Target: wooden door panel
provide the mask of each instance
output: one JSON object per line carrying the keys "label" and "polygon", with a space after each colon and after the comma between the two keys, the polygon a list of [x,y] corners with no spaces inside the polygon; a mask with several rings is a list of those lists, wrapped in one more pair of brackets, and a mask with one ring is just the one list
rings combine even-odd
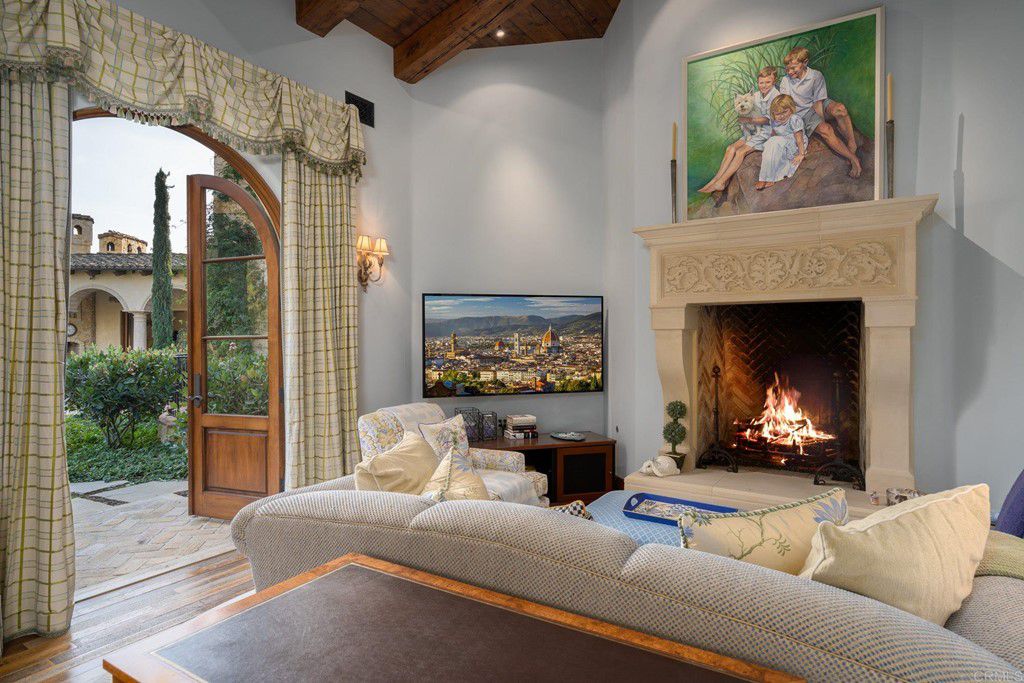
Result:
{"label": "wooden door panel", "polygon": [[212,457],[207,459],[204,485],[206,490],[227,493],[240,493],[250,495],[265,495],[267,488],[267,459],[268,453],[266,432],[255,432],[219,429],[206,429],[204,451],[213,454],[230,452],[231,457]]}
{"label": "wooden door panel", "polygon": [[283,476],[283,414],[282,410],[279,281],[279,246],[271,222],[257,201],[238,184],[219,176],[189,175],[188,180],[189,274],[189,390],[192,398],[189,409],[189,513],[228,519],[250,501],[281,491]]}

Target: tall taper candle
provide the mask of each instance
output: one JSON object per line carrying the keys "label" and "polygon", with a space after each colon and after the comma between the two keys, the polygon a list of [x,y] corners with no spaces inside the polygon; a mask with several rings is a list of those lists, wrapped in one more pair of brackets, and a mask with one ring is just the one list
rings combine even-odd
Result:
{"label": "tall taper candle", "polygon": [[886,111],[886,121],[890,121],[894,120],[893,111],[893,77],[891,73],[888,73],[886,81],[886,102],[887,106]]}
{"label": "tall taper candle", "polygon": [[672,160],[677,160],[677,141],[678,127],[676,122],[673,122],[672,127]]}

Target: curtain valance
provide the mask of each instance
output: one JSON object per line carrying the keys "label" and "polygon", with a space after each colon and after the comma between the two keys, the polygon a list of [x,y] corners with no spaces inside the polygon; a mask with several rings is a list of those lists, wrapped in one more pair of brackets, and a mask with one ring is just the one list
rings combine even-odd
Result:
{"label": "curtain valance", "polygon": [[163,26],[104,0],[4,0],[0,24],[0,71],[17,79],[65,80],[84,91],[102,107],[121,116],[159,125],[192,124],[233,147],[256,154],[293,150],[303,161],[329,173],[359,176],[366,157],[357,110],[295,81],[254,65],[196,39]]}

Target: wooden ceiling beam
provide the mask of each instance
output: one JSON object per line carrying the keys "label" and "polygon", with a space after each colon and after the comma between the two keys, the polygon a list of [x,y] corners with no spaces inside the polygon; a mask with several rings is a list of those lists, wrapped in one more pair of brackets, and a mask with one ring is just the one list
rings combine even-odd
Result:
{"label": "wooden ceiling beam", "polygon": [[296,22],[301,26],[317,35],[324,37],[336,26],[359,8],[360,0],[295,0]]}
{"label": "wooden ceiling beam", "polygon": [[472,46],[479,34],[491,32],[501,27],[502,23],[531,5],[534,0],[456,0],[394,48],[394,75],[407,83],[416,83],[464,50]]}

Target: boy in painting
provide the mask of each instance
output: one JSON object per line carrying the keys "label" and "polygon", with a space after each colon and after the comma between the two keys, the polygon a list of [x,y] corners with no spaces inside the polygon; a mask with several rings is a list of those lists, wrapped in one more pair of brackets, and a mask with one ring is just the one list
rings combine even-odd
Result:
{"label": "boy in painting", "polygon": [[729,145],[715,177],[697,191],[707,193],[725,190],[727,182],[738,169],[746,155],[752,151],[761,151],[770,134],[770,103],[781,93],[776,87],[778,72],[776,67],[766,66],[757,74],[757,89],[752,95],[754,103],[753,116],[740,116],[738,119],[744,135]]}
{"label": "boy in painting", "polygon": [[[821,72],[808,67],[810,53],[805,47],[796,47],[789,52],[784,59],[786,75],[782,80],[779,90],[782,94],[792,97],[796,104],[795,114],[803,120],[807,138],[816,132],[831,149],[851,163],[849,176],[855,178],[861,175],[861,164],[856,155],[857,148],[852,121],[844,104],[828,98],[825,78]],[[834,120],[841,131],[844,139],[840,138],[831,124],[825,121],[826,117]]]}
{"label": "boy in painting", "polygon": [[759,179],[755,186],[755,190],[763,190],[792,175],[804,158],[806,147],[806,142],[804,134],[805,123],[801,117],[796,114],[796,105],[792,97],[785,95],[780,95],[772,101],[770,106],[771,122],[771,136],[764,142]]}

